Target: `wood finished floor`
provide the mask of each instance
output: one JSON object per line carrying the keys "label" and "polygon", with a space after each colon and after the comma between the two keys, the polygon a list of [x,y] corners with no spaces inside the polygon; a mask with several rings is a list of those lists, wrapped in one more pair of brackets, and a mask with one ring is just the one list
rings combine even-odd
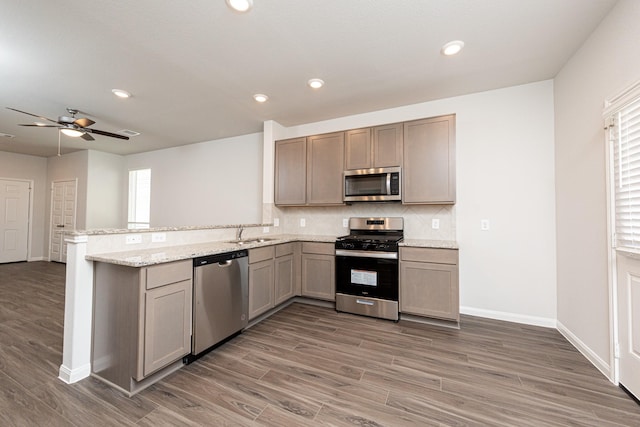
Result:
{"label": "wood finished floor", "polygon": [[339,313],[329,309],[300,304],[294,304],[131,399],[91,378],[69,386],[56,379],[62,356],[64,289],[64,265],[44,262],[0,264],[0,426],[196,426],[248,426],[259,425],[286,426],[609,426],[640,426],[640,407],[618,388],[611,384],[555,330],[463,316],[461,331],[404,322],[397,323]]}

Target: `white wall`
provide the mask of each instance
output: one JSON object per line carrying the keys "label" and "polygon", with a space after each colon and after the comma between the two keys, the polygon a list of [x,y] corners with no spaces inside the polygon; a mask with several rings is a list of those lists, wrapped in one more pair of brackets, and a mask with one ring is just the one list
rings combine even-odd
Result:
{"label": "white wall", "polygon": [[609,312],[609,298],[607,264],[606,175],[605,145],[602,116],[603,101],[640,79],[640,50],[637,45],[640,38],[640,3],[636,0],[621,0],[612,10],[581,48],[568,62],[555,79],[557,228],[558,278],[558,320],[561,326],[574,336],[603,370],[611,370]]}
{"label": "white wall", "polygon": [[46,208],[48,188],[47,183],[47,158],[41,157],[11,153],[9,152],[0,152],[0,178],[5,178],[25,180],[32,180],[34,184],[32,191],[33,199],[32,214],[31,235],[29,240],[30,252],[29,257],[33,260],[43,259],[47,257],[48,253],[45,246],[45,239],[46,235],[45,224],[48,213]]}
{"label": "white wall", "polygon": [[[465,313],[555,327],[556,302],[554,151],[553,81],[544,81],[531,84],[402,107],[288,128],[271,126],[275,138],[280,139],[417,119],[455,113],[457,138],[457,205],[445,214],[455,215],[451,222],[460,246],[460,280],[462,309]],[[321,221],[326,211],[308,207],[303,213],[298,209],[276,209],[277,215],[306,215],[308,222]],[[480,219],[490,219],[491,231],[480,231]],[[346,208],[344,214],[363,214],[362,207]],[[371,211],[378,212],[385,209],[371,205]],[[265,180],[274,178],[266,175]]]}
{"label": "white wall", "polygon": [[124,214],[126,207],[126,189],[127,172],[124,167],[124,156],[91,150],[88,153],[87,190],[86,223],[86,229],[101,228],[127,228],[127,219]]}
{"label": "white wall", "polygon": [[255,224],[261,222],[262,210],[262,133],[253,134],[132,155],[125,157],[125,169],[129,170],[151,168],[151,227],[174,226],[236,224]]}

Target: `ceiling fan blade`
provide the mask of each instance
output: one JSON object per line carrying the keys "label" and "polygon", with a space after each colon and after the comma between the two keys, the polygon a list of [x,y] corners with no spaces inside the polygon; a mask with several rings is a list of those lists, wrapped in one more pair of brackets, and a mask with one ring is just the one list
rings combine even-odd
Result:
{"label": "ceiling fan blade", "polygon": [[34,127],[48,127],[59,128],[63,126],[57,125],[48,125],[40,124],[42,125],[32,124],[18,124],[19,126]]}
{"label": "ceiling fan blade", "polygon": [[83,129],[84,131],[100,135],[116,138],[120,139],[129,140],[129,137],[113,133],[95,129],[91,129],[89,128],[87,129]]}
{"label": "ceiling fan blade", "polygon": [[87,141],[94,141],[95,139],[90,134],[86,133],[85,133],[80,137],[83,139]]}
{"label": "ceiling fan blade", "polygon": [[73,123],[83,128],[89,126],[93,125],[96,122],[92,120],[87,118],[80,118],[76,120]]}
{"label": "ceiling fan blade", "polygon": [[5,107],[8,109],[21,113],[25,114],[44,120],[49,121],[53,123],[58,123],[57,121],[46,117],[40,116],[27,112],[16,109],[9,107]]}

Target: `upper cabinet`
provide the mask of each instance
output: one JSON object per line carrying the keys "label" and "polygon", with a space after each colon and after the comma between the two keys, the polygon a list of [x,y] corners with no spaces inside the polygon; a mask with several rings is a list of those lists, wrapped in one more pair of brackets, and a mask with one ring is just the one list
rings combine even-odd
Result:
{"label": "upper cabinet", "polygon": [[334,133],[286,140],[276,141],[275,146],[275,204],[283,206],[333,205],[343,205],[343,199],[344,141],[344,132]]}
{"label": "upper cabinet", "polygon": [[276,141],[275,146],[275,203],[278,205],[287,205],[298,206],[306,204],[306,161],[307,157],[306,150],[306,138],[302,137],[288,140]]}
{"label": "upper cabinet", "polygon": [[322,205],[339,205],[343,204],[343,181],[344,159],[344,132],[307,137],[307,204]]}
{"label": "upper cabinet", "polygon": [[455,191],[455,114],[404,123],[404,137],[403,158],[404,162],[403,175],[403,194],[402,199],[404,204],[454,204],[456,196]]}
{"label": "upper cabinet", "polygon": [[368,128],[347,131],[345,134],[345,169],[348,170],[402,166],[402,160],[403,127],[402,123],[393,124]]}

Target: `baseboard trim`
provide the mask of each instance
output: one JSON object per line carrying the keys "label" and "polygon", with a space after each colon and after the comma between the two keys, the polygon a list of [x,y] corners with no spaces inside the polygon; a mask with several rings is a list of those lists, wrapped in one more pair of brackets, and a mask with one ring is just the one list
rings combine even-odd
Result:
{"label": "baseboard trim", "polygon": [[59,373],[59,379],[68,384],[72,384],[90,376],[91,372],[91,364],[88,364],[72,370],[63,365],[60,366]]}
{"label": "baseboard trim", "polygon": [[31,257],[26,261],[30,262],[39,261],[48,261],[48,258],[44,257]]}
{"label": "baseboard trim", "polygon": [[491,310],[481,309],[470,307],[466,307],[460,306],[460,313],[463,314],[505,321],[550,328],[557,328],[557,323],[556,319],[524,315],[514,313],[502,312]]}
{"label": "baseboard trim", "polygon": [[588,360],[608,379],[612,382],[614,382],[612,369],[610,364],[605,361],[595,353],[584,343],[559,321],[557,321],[557,330]]}

